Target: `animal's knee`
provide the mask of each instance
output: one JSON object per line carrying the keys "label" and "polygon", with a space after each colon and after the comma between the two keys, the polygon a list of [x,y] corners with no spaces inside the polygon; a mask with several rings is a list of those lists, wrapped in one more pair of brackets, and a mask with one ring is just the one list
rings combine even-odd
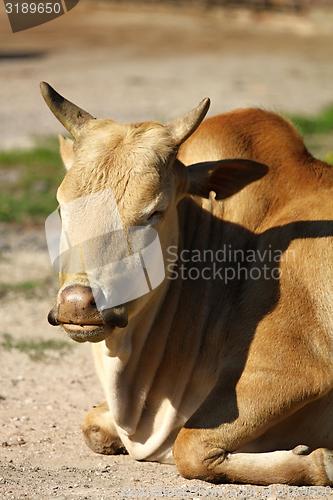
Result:
{"label": "animal's knee", "polygon": [[102,404],[94,408],[87,413],[81,426],[85,441],[88,447],[96,453],[105,454],[109,455],[126,453],[126,452],[119,438],[115,429],[110,420],[110,416],[107,409],[106,405]]}
{"label": "animal's knee", "polygon": [[[176,465],[179,472],[185,479],[199,479],[208,481],[212,481],[216,480],[215,467],[220,466],[224,463],[227,455],[223,449],[207,442],[203,437],[202,431],[194,429],[184,429],[179,432],[173,448],[173,453]],[[223,479],[221,474],[220,479]]]}

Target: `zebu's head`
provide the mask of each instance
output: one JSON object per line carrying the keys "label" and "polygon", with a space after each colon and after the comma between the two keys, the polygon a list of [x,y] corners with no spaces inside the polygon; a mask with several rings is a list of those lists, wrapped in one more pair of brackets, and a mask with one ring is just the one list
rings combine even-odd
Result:
{"label": "zebu's head", "polygon": [[[110,290],[105,290],[105,278],[98,268],[100,259],[105,261],[105,254],[115,260],[126,257],[124,241],[128,242],[128,236],[133,228],[153,227],[158,231],[162,251],[177,240],[177,201],[186,194],[194,194],[207,197],[213,189],[219,198],[220,167],[203,165],[185,168],[176,158],[178,148],[197,128],[206,114],[210,103],[209,99],[205,99],[193,110],[183,117],[166,124],[151,122],[125,125],[109,120],[96,119],[55,92],[48,84],[42,83],[41,88],[43,97],[51,110],[73,137],[74,141],[61,138],[60,149],[67,171],[57,195],[68,235],[74,250],[63,262],[60,272],[60,287],[56,305],[49,314],[50,324],[62,324],[71,337],[79,341],[101,341],[117,327],[126,327],[129,318],[137,313],[149,299],[153,292],[142,297],[109,306],[105,297]],[[247,169],[246,165],[240,182],[239,171],[234,182],[243,185],[261,176],[263,171]],[[117,224],[121,227],[121,235],[99,238],[114,229]],[[93,256],[96,269],[92,278],[86,263]],[[108,275],[108,287],[112,289],[114,277]],[[72,262],[76,265],[66,265],[66,260]],[[97,307],[99,300],[105,307]],[[73,207],[68,210],[62,207]]]}

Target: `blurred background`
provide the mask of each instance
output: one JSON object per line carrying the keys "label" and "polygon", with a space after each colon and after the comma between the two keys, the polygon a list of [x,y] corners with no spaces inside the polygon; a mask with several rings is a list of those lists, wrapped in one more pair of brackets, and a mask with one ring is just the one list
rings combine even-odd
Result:
{"label": "blurred background", "polygon": [[125,456],[114,459],[90,454],[80,435],[79,424],[86,409],[102,400],[103,396],[96,377],[88,346],[71,343],[61,332],[47,325],[46,316],[55,299],[56,280],[49,265],[43,229],[44,218],[56,207],[55,192],[64,172],[58,155],[56,135],[65,132],[46,107],[39,94],[39,81],[46,80],[65,96],[98,117],[110,117],[118,121],[166,120],[186,112],[207,95],[213,100],[210,114],[217,114],[237,107],[258,106],[279,112],[292,120],[300,130],[312,153],[333,163],[333,0],[243,0],[95,1],[81,0],[78,6],[62,17],[39,27],[13,34],[1,3],[0,11],[0,297],[1,301],[0,348],[0,495],[15,498],[22,494],[32,498],[37,484],[42,498],[60,495],[81,498],[120,496],[140,488],[151,498],[153,486],[163,496],[171,496],[177,487],[182,497],[191,496],[191,488],[175,475],[173,468],[128,462]]}

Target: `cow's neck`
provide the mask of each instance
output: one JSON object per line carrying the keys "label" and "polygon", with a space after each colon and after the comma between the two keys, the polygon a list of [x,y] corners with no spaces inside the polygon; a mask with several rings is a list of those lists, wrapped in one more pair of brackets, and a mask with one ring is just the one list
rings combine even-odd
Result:
{"label": "cow's neck", "polygon": [[[223,334],[223,323],[227,322],[236,288],[218,279],[186,279],[179,273],[177,279],[167,280],[154,292],[154,298],[140,314],[131,320],[127,328],[115,333],[106,343],[107,350],[104,357],[104,373],[102,380],[114,420],[125,444],[135,458],[146,459],[170,460],[169,452],[176,432],[197,408],[211,389],[217,378],[219,359],[214,331],[219,330],[219,343]],[[221,204],[207,200],[202,208],[195,200],[183,200],[179,208],[180,216],[179,251],[194,249],[204,258],[204,250],[210,249],[213,253],[224,248],[228,251],[251,244],[250,233],[231,224],[222,222],[216,215],[222,210]],[[208,265],[200,261],[196,266],[198,272]],[[208,356],[210,363],[205,362]],[[187,270],[192,266],[188,263]]]}

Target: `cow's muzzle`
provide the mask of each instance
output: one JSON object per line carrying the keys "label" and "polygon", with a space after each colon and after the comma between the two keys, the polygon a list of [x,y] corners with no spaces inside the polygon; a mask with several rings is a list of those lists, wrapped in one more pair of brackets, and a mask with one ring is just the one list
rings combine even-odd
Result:
{"label": "cow's muzzle", "polygon": [[115,328],[123,328],[127,326],[128,322],[127,310],[125,306],[121,305],[116,307],[106,308],[101,311],[98,310],[95,299],[96,293],[100,294],[103,292],[94,290],[94,294],[90,287],[81,285],[69,285],[60,292],[58,299],[58,304],[48,313],[48,321],[52,326],[62,325],[65,330],[70,336],[74,340],[81,342],[89,341],[94,342],[98,342],[105,339],[108,334],[112,332]]}

